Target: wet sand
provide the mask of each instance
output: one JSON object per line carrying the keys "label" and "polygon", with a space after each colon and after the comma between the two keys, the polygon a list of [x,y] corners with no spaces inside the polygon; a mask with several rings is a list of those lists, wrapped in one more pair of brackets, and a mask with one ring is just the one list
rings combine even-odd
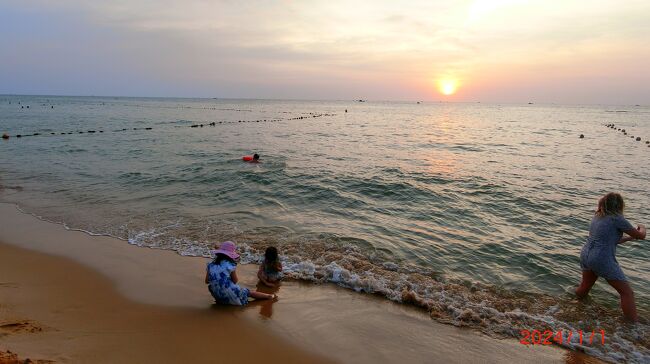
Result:
{"label": "wet sand", "polygon": [[[209,361],[314,363],[332,361],[362,363],[416,362],[421,363],[511,362],[570,363],[590,363],[599,361],[581,354],[547,346],[523,346],[515,339],[498,340],[476,332],[434,322],[420,309],[394,303],[369,295],[356,293],[331,285],[316,285],[294,281],[285,281],[278,292],[281,300],[253,302],[244,308],[215,306],[203,282],[206,258],[180,257],[175,252],[130,246],[122,240],[66,230],[63,226],[42,221],[18,211],[14,205],[0,203],[0,351],[10,350],[21,358],[51,360],[61,362],[203,362]],[[243,265],[238,268],[243,285],[254,288],[256,267]]]}

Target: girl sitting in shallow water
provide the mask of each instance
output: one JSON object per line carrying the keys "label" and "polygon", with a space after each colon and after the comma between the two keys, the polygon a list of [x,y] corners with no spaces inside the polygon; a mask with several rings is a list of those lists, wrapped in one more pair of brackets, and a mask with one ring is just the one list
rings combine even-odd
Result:
{"label": "girl sitting in shallow water", "polygon": [[274,247],[268,247],[265,252],[265,258],[258,271],[258,277],[263,284],[270,287],[274,287],[278,286],[282,278],[282,266],[280,262],[277,249]]}
{"label": "girl sitting in shallow water", "polygon": [[205,282],[208,286],[210,292],[217,303],[233,305],[247,305],[249,296],[256,299],[277,299],[277,295],[273,294],[268,294],[256,291],[251,291],[247,288],[240,287],[237,283],[238,279],[236,272],[237,259],[239,255],[236,251],[236,247],[233,242],[227,241],[220,245],[219,249],[215,251],[216,255],[213,261],[208,264],[206,273]]}
{"label": "girl sitting in shallow water", "polygon": [[608,193],[599,200],[597,210],[591,222],[588,239],[581,252],[580,261],[582,272],[582,282],[575,292],[579,298],[586,296],[598,278],[603,277],[620,294],[621,307],[625,317],[633,322],[638,320],[634,298],[634,294],[626,278],[615,257],[617,245],[635,239],[646,239],[646,229],[642,224],[635,228],[623,217],[624,203],[622,196],[617,193]]}

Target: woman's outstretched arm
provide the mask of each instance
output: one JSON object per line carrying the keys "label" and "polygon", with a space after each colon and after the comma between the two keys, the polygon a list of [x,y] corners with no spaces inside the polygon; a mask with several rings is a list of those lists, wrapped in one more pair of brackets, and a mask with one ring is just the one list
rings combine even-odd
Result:
{"label": "woman's outstretched arm", "polygon": [[639,225],[636,229],[632,229],[624,231],[625,234],[629,235],[629,237],[623,237],[619,242],[619,244],[623,243],[627,241],[635,239],[640,240],[644,240],[646,237],[646,229],[644,225]]}

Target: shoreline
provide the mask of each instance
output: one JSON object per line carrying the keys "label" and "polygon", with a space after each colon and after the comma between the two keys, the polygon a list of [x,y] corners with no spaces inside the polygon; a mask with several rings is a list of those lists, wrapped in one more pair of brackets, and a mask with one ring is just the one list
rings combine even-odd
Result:
{"label": "shoreline", "polygon": [[[589,363],[601,362],[595,358],[556,347],[523,346],[515,339],[498,340],[476,332],[434,322],[421,310],[387,301],[371,295],[355,293],[330,284],[316,286],[304,282],[286,281],[280,289],[278,302],[252,302],[247,308],[215,306],[203,283],[205,258],[183,257],[172,251],[136,247],[115,238],[91,235],[41,220],[18,210],[15,205],[0,203],[0,291],[1,325],[13,324],[17,331],[0,331],[0,351],[10,350],[20,357],[61,361],[136,361],[140,360],[182,361],[206,361],[214,356],[214,349],[222,343],[235,349],[229,361],[252,362],[268,357],[271,362],[328,362],[325,357],[341,362],[464,362],[480,360],[485,362],[518,361]],[[255,287],[256,266],[241,265],[238,269],[244,286]],[[249,361],[239,353],[255,353]]]}

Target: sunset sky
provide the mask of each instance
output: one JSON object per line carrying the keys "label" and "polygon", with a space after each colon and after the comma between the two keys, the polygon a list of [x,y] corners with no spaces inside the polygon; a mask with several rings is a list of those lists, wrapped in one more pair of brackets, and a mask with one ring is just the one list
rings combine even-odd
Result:
{"label": "sunset sky", "polygon": [[519,1],[514,0],[440,1],[284,1],[132,0],[106,1],[64,0],[50,1],[4,0],[0,2],[0,94],[104,95],[298,99],[344,99],[563,103],[612,104],[650,104],[650,0],[576,1],[569,0]]}

